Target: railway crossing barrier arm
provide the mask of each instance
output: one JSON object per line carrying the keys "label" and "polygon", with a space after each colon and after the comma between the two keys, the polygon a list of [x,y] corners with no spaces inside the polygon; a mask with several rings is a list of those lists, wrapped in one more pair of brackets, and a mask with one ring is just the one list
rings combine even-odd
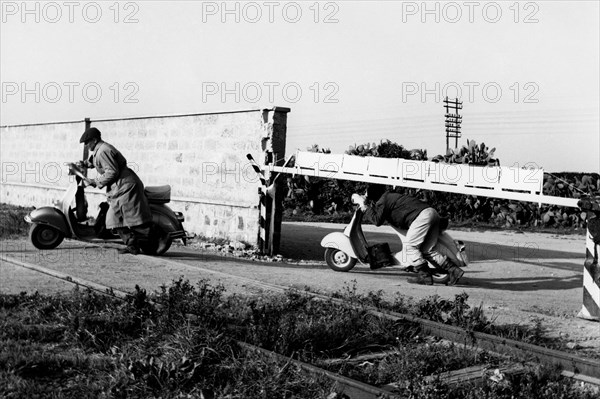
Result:
{"label": "railway crossing barrier arm", "polygon": [[264,166],[271,172],[364,182],[469,195],[488,197],[578,208],[578,199],[543,195],[542,191],[543,179],[543,169],[528,169],[508,167],[488,167],[459,164],[448,164],[426,161],[417,161],[392,158],[363,157],[344,154],[331,154],[297,151],[295,158],[295,165],[291,167],[269,164]]}
{"label": "railway crossing barrier arm", "polygon": [[461,194],[553,205],[564,207],[580,208],[588,213],[588,228],[586,234],[586,259],[584,265],[583,307],[578,316],[590,320],[600,321],[600,269],[598,262],[600,227],[600,196],[579,199],[543,195],[543,170],[494,166],[479,166],[460,164],[449,164],[393,158],[363,157],[344,154],[332,154],[298,151],[294,158],[295,162],[294,166],[286,166],[291,158],[282,167],[271,163],[263,166],[270,173],[299,175],[356,181]]}

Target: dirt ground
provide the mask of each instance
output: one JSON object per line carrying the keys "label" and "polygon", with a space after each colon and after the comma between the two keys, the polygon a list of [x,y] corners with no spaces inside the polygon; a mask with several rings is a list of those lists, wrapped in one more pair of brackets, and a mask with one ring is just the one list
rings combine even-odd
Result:
{"label": "dirt ground", "polygon": [[[331,292],[354,286],[362,293],[381,290],[388,299],[398,294],[418,299],[434,295],[450,299],[463,292],[468,293],[470,306],[482,305],[487,316],[497,323],[533,325],[539,319],[549,335],[561,335],[575,346],[600,354],[600,323],[584,320],[577,317],[582,305],[583,267],[585,252],[585,236],[501,231],[449,231],[452,236],[466,243],[470,263],[458,286],[421,286],[408,283],[406,279],[412,275],[391,267],[371,272],[368,266],[359,264],[349,273],[334,272],[326,266],[320,241],[328,233],[342,230],[344,226],[326,223],[301,223],[289,222],[282,225],[281,252],[286,262],[260,262],[225,256],[182,246],[175,246],[163,257],[120,255],[112,248],[104,248],[68,240],[55,250],[39,252],[25,239],[1,241],[0,246],[2,258],[9,257],[17,261],[42,265],[61,272],[130,292],[136,284],[151,291],[182,276],[193,282],[204,278],[224,285],[229,293],[242,292],[262,293],[261,289],[251,285],[244,278],[254,279],[270,283]],[[45,293],[65,292],[72,289],[74,285],[14,265],[3,260],[0,264],[0,293],[38,292]],[[394,251],[396,237],[389,227],[363,226],[369,242],[389,242]]]}

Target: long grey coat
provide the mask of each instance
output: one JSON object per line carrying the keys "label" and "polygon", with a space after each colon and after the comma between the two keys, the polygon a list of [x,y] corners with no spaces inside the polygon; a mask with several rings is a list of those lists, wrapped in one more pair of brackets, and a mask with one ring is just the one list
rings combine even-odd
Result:
{"label": "long grey coat", "polygon": [[112,145],[101,140],[96,146],[88,164],[97,170],[98,175],[95,181],[98,188],[107,187],[107,199],[110,206],[106,218],[106,227],[110,229],[124,227],[132,227],[141,225],[152,221],[152,214],[146,197],[144,193],[144,185],[134,171],[127,167],[127,162],[123,155]]}

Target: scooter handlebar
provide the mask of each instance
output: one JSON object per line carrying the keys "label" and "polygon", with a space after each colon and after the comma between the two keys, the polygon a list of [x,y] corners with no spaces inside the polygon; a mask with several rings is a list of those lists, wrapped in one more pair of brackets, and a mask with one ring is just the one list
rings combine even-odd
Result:
{"label": "scooter handlebar", "polygon": [[351,197],[351,202],[354,204],[364,204],[365,200],[365,197],[357,193],[353,193]]}
{"label": "scooter handlebar", "polygon": [[80,164],[71,162],[68,162],[64,164],[67,165],[69,169],[69,173],[81,178],[84,182],[86,185],[90,185],[91,180],[85,175],[83,171],[83,168]]}

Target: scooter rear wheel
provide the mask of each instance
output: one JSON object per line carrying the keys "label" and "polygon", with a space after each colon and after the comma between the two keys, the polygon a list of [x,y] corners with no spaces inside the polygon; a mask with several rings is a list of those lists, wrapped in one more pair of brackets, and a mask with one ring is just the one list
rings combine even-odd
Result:
{"label": "scooter rear wheel", "polygon": [[154,238],[146,242],[140,243],[140,248],[145,254],[150,255],[161,255],[165,253],[170,247],[172,243],[172,239],[168,235],[163,229],[156,225],[153,225],[153,232]]}
{"label": "scooter rear wheel", "polygon": [[53,249],[57,247],[62,242],[64,238],[64,234],[58,230],[48,225],[35,223],[31,225],[29,232],[29,236],[30,240],[35,247],[39,249]]}
{"label": "scooter rear wheel", "polygon": [[351,270],[357,263],[357,259],[351,257],[347,254],[339,249],[331,248],[327,248],[325,252],[325,260],[327,264],[332,270],[340,272],[347,272]]}

